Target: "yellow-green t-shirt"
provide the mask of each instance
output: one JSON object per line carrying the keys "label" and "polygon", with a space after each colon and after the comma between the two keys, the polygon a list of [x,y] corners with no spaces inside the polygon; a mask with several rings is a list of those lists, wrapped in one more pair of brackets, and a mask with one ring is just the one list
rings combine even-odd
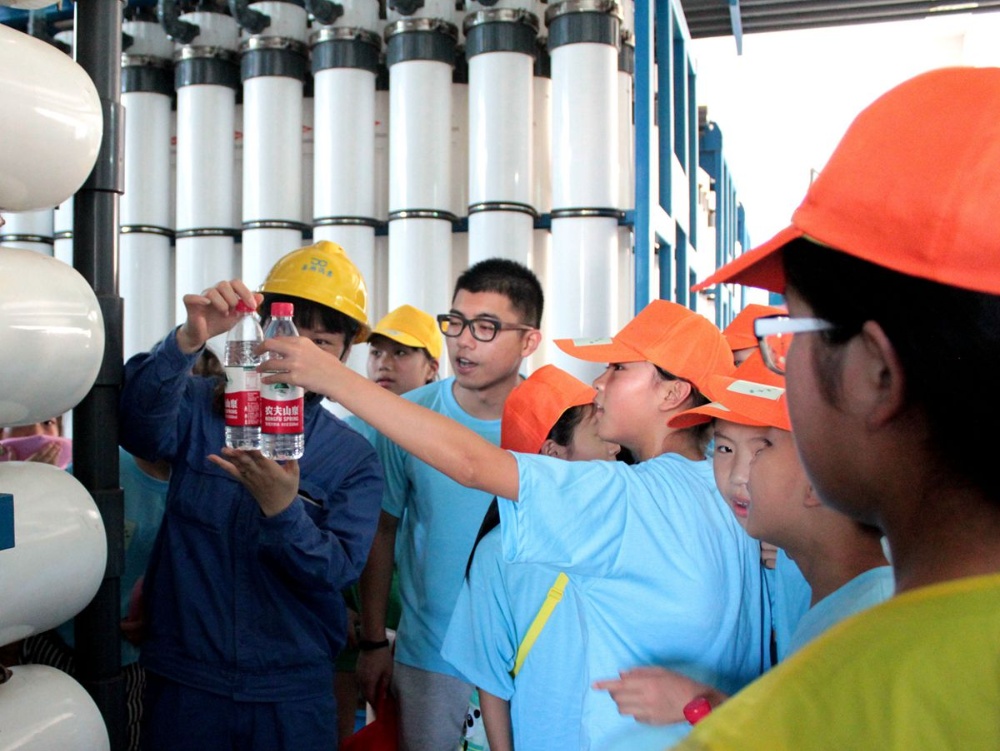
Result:
{"label": "yellow-green t-shirt", "polygon": [[708,715],[677,748],[686,751],[714,751],[726,749],[774,751],[832,749],[855,751],[1000,751],[1000,574],[962,579],[907,592],[839,624]]}

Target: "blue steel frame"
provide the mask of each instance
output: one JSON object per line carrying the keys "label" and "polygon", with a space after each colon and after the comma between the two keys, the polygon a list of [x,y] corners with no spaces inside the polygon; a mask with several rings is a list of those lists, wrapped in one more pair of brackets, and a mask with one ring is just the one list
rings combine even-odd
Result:
{"label": "blue steel frame", "polygon": [[[688,291],[690,278],[689,250],[697,247],[699,136],[694,64],[690,52],[691,38],[678,0],[635,0],[636,69],[635,73],[636,205],[633,220],[635,239],[635,313],[656,296],[690,306],[695,303]],[[687,190],[689,214],[678,223],[671,214],[675,192]],[[675,185],[673,162],[675,156],[688,179]],[[659,255],[659,277],[655,282],[652,278],[654,251]],[[651,190],[652,178],[657,173],[659,177],[659,194],[654,197]],[[654,82],[658,80],[661,88],[658,97]],[[659,140],[654,138],[656,123],[659,127]]]}

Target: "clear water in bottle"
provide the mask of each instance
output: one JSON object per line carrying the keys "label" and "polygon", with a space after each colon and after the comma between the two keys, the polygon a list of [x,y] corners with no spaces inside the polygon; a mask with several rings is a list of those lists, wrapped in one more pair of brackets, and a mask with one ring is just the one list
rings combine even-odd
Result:
{"label": "clear water in bottle", "polygon": [[[304,390],[300,387],[282,383],[261,384],[262,427],[261,451],[265,457],[277,460],[299,459],[304,453]],[[298,332],[293,322],[293,303],[273,303],[271,310],[271,319],[264,334],[265,338],[281,336],[297,336]]]}
{"label": "clear water in bottle", "polygon": [[252,450],[260,448],[261,425],[260,388],[259,373],[255,370],[260,361],[254,350],[263,339],[263,333],[252,309],[241,301],[237,307],[239,317],[227,336],[223,360],[226,376],[226,384],[224,401],[225,419],[225,445],[235,449]]}

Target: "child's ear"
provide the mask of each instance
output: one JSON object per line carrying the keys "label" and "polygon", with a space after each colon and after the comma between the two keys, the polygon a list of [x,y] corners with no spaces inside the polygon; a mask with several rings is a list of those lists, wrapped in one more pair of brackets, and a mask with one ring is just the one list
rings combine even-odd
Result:
{"label": "child's ear", "polygon": [[567,455],[567,448],[550,439],[546,439],[541,448],[539,453],[543,455],[563,459],[565,459]]}
{"label": "child's ear", "polygon": [[661,409],[665,411],[685,409],[685,405],[693,393],[694,387],[690,382],[680,379],[662,382],[665,389],[664,397],[661,402]]}
{"label": "child's ear", "polygon": [[807,508],[815,508],[823,505],[821,500],[813,487],[810,483],[807,487],[805,496],[803,500],[803,506]]}

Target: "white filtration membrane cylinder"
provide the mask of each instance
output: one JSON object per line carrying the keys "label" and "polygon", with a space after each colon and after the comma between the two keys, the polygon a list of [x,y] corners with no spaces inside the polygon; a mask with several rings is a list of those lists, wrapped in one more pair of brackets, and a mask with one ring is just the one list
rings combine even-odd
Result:
{"label": "white filtration membrane cylinder", "polygon": [[0,686],[0,725],[3,735],[1,743],[4,749],[23,751],[106,751],[111,748],[107,731],[98,707],[84,688],[69,676],[54,668],[43,665],[20,665],[12,668],[13,678]]}
{"label": "white filtration membrane cylinder", "polygon": [[375,189],[374,217],[382,221],[387,220],[389,200],[389,120],[390,98],[388,90],[376,90],[375,95],[374,130],[374,162],[373,173]]}
{"label": "white filtration membrane cylinder", "polygon": [[534,229],[532,233],[532,246],[530,267],[538,278],[543,288],[545,305],[542,320],[542,338],[537,350],[529,359],[530,371],[533,372],[549,362],[549,353],[552,346],[551,341],[549,319],[550,311],[555,303],[551,295],[550,280],[551,233],[546,229]]}
{"label": "white filtration membrane cylinder", "polygon": [[532,205],[533,175],[532,160],[533,60],[531,56],[515,52],[490,52],[473,56],[469,61],[469,204],[474,205],[482,202],[503,201]]}
{"label": "white filtration membrane cylinder", "polygon": [[121,226],[144,225],[169,229],[173,224],[170,212],[170,158],[171,98],[162,94],[147,92],[125,92],[121,98],[126,112],[125,125],[125,190],[120,202],[120,222]]}
{"label": "white filtration membrane cylinder", "polygon": [[469,265],[494,257],[502,257],[517,261],[526,266],[530,266],[533,241],[534,218],[528,213],[511,211],[485,211],[473,213],[469,217]]}
{"label": "white filtration membrane cylinder", "polygon": [[53,46],[6,26],[0,25],[0,140],[0,211],[23,211],[54,207],[80,188],[95,164],[103,135],[103,120],[100,101],[95,86],[87,73],[68,56]]}
{"label": "white filtration membrane cylinder", "polygon": [[[175,321],[175,297],[174,256],[169,237],[163,235],[142,233],[128,233],[120,236],[120,287],[124,308],[123,335],[123,355],[127,359],[138,352],[146,351],[169,332]],[[231,278],[231,273],[219,278]]]}
{"label": "white filtration membrane cylinder", "polygon": [[[375,119],[375,73],[357,68],[329,68],[314,75],[314,131],[313,216],[317,219],[328,217],[350,217],[375,218],[375,174],[373,169],[375,133],[371,126]],[[356,261],[349,247],[344,246],[350,256]]]}
{"label": "white filtration membrane cylinder", "polygon": [[176,225],[178,231],[205,228],[231,228],[234,215],[232,185],[234,171],[235,91],[227,86],[202,84],[181,87],[177,91],[177,114]]}
{"label": "white filtration membrane cylinder", "polygon": [[611,45],[592,43],[573,43],[557,47],[551,54],[552,84],[552,207],[557,209],[618,207],[619,202],[618,132],[618,50]]}
{"label": "white filtration membrane cylinder", "polygon": [[89,603],[98,589],[105,571],[107,552],[105,528],[90,493],[69,473],[52,465],[20,461],[0,463],[0,488],[14,498],[14,547],[0,552],[0,645],[5,645],[55,627],[76,615]]}
{"label": "white filtration membrane cylinder", "polygon": [[388,309],[392,310],[403,304],[410,304],[433,315],[449,310],[454,277],[452,266],[452,224],[446,220],[413,218],[409,219],[397,219],[389,222],[389,290]]}
{"label": "white filtration membrane cylinder", "polygon": [[31,251],[4,249],[0,251],[0,352],[5,354],[0,360],[0,425],[21,425],[43,420],[65,412],[79,403],[91,388],[97,376],[103,356],[105,343],[104,323],[95,293],[81,274],[61,261]]}
{"label": "white filtration membrane cylinder", "polygon": [[625,226],[618,226],[618,279],[619,283],[617,320],[613,328],[617,332],[635,316],[635,270],[632,228]]}
{"label": "white filtration membrane cylinder", "polygon": [[633,75],[619,70],[618,75],[619,88],[618,93],[618,152],[619,174],[618,209],[627,210],[635,209],[635,149],[634,128],[632,120],[633,102]]}
{"label": "white filtration membrane cylinder", "polygon": [[4,248],[15,248],[32,251],[52,257],[54,248],[54,209],[41,209],[36,211],[22,212],[11,212],[4,214],[5,224],[0,230],[0,245]]}
{"label": "white filtration membrane cylinder", "polygon": [[[553,338],[594,338],[609,337],[617,333],[616,320],[618,313],[618,226],[616,218],[594,217],[553,219],[551,266],[551,300],[556,302],[547,306],[547,330]],[[553,347],[549,353],[551,361],[589,384],[604,366],[578,360]]]}
{"label": "white filtration membrane cylinder", "polygon": [[302,221],[302,174],[303,84],[297,79],[278,76],[258,76],[245,81],[243,107],[243,222],[251,222],[265,220]]}
{"label": "white filtration membrane cylinder", "polygon": [[551,123],[551,107],[552,85],[551,79],[537,75],[533,80],[533,100],[532,117],[533,121],[532,148],[533,169],[532,204],[539,213],[547,213],[551,211],[552,205],[551,147],[552,140]]}
{"label": "white filtration membrane cylinder", "polygon": [[[186,319],[186,311],[183,302],[183,296],[190,293],[199,293],[220,281],[231,279],[240,275],[239,266],[237,262],[233,238],[224,236],[204,236],[196,237],[176,238],[175,285],[175,321],[179,323]],[[165,335],[168,329],[164,329],[161,335]]]}
{"label": "white filtration membrane cylinder", "polygon": [[450,132],[450,178],[451,202],[449,211],[457,217],[465,216],[470,202],[469,195],[469,172],[470,164],[469,141],[469,86],[465,83],[452,83],[452,120]]}
{"label": "white filtration membrane cylinder", "polygon": [[390,141],[389,212],[416,209],[450,211],[452,202],[449,183],[451,157],[450,153],[452,118],[452,68],[450,64],[427,60],[408,60],[390,66]]}
{"label": "white filtration membrane cylinder", "polygon": [[242,236],[242,267],[241,278],[252,289],[257,289],[263,282],[274,263],[291,251],[304,246],[302,232],[297,230],[264,228],[266,229],[244,230]]}

